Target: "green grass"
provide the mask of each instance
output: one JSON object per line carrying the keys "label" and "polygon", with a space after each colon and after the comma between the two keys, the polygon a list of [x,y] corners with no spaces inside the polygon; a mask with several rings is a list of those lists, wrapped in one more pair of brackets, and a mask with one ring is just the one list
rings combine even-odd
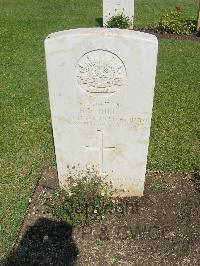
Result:
{"label": "green grass", "polygon": [[191,171],[200,166],[199,146],[200,134],[200,125],[199,121],[200,113],[200,81],[199,68],[200,46],[200,42],[167,40],[161,40],[159,44],[159,51],[157,73],[154,107],[151,135],[151,140],[149,150],[149,157],[148,168],[152,170],[158,169],[166,172],[187,171]]}
{"label": "green grass", "polygon": [[[98,25],[95,19],[102,16],[102,0],[29,0],[25,1],[19,0],[0,0],[0,60],[1,65],[0,70],[0,103],[1,113],[0,122],[1,168],[0,172],[1,176],[0,198],[1,206],[0,219],[1,223],[0,234],[0,247],[2,256],[6,254],[14,243],[26,210],[28,202],[41,175],[44,165],[55,165],[52,137],[47,85],[44,58],[43,42],[48,33],[68,28],[91,27]],[[157,82],[149,160],[149,169],[168,171],[191,171],[198,163],[198,119],[199,113],[198,102],[200,83],[198,72],[200,53],[200,44],[193,42],[164,40],[160,42]],[[142,27],[155,22],[162,14],[163,10],[171,10],[176,5],[176,1],[152,0],[137,0],[136,5],[136,26]],[[185,7],[185,13],[192,17],[196,7],[192,2],[184,0],[181,5]]]}

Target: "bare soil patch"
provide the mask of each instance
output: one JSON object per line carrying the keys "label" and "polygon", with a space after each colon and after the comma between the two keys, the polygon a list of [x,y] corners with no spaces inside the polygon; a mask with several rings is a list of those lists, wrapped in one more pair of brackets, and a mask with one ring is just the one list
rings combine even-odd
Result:
{"label": "bare soil patch", "polygon": [[129,198],[125,198],[116,208],[113,214],[106,216],[101,222],[97,222],[90,227],[81,229],[73,229],[69,224],[59,221],[49,213],[45,207],[41,203],[41,199],[59,187],[55,170],[46,169],[43,176],[40,181],[31,201],[15,247],[5,263],[7,265],[81,265],[79,266],[111,265],[200,265],[200,192],[191,174],[173,174],[147,173],[144,196],[140,198],[135,197]]}
{"label": "bare soil patch", "polygon": [[199,33],[195,32],[189,35],[179,34],[181,35],[177,34],[164,33],[160,33],[150,30],[143,29],[145,30],[141,30],[141,31],[152,34],[157,36],[158,39],[167,39],[182,40],[199,41],[200,41],[200,31]]}

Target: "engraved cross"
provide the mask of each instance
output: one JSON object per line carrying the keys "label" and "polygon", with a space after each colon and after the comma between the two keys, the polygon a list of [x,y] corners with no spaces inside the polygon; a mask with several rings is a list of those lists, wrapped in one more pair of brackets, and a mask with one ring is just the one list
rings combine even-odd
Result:
{"label": "engraved cross", "polygon": [[88,145],[84,147],[88,150],[96,151],[95,150],[98,152],[99,150],[101,153],[101,158],[99,164],[101,169],[99,169],[103,172],[102,173],[106,172],[104,170],[104,165],[105,157],[104,153],[106,150],[110,151],[115,150],[116,147],[114,146],[105,146],[104,143],[104,136],[102,131],[101,130],[97,130],[97,132],[100,134],[101,140],[97,145],[88,146],[90,145]]}

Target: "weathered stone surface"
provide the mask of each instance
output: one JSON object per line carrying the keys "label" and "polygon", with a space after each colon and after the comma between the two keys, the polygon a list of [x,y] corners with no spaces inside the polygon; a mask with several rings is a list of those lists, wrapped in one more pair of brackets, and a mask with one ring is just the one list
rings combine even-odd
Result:
{"label": "weathered stone surface", "polygon": [[86,165],[96,165],[101,172],[108,174],[108,178],[112,180],[114,187],[122,191],[126,191],[125,195],[142,195],[144,186],[148,149],[153,101],[158,45],[156,37],[149,34],[127,30],[95,28],[93,29],[81,29],[71,30],[50,34],[45,41],[46,59],[53,130],[58,173],[61,186],[65,185],[68,168],[74,166],[80,169],[84,169]]}

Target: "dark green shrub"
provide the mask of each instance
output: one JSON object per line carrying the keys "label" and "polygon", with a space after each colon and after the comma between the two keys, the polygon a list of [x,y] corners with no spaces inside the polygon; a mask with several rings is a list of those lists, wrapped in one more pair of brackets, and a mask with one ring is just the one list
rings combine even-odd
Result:
{"label": "dark green shrub", "polygon": [[108,28],[114,28],[127,29],[131,28],[132,24],[130,18],[126,16],[122,13],[122,14],[117,15],[110,18],[107,23],[106,26]]}

